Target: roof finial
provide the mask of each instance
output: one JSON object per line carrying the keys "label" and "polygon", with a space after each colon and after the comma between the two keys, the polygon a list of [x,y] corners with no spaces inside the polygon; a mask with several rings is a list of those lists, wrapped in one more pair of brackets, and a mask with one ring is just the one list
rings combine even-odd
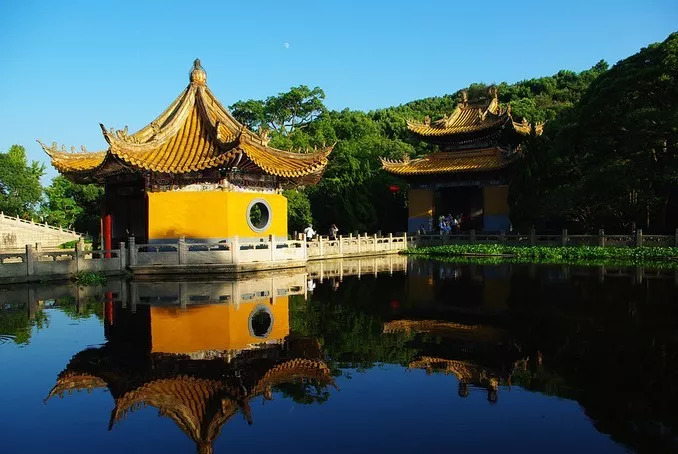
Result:
{"label": "roof finial", "polygon": [[461,102],[462,106],[466,107],[468,104],[468,94],[466,90],[462,90],[461,95]]}
{"label": "roof finial", "polygon": [[491,98],[497,99],[498,97],[498,89],[496,85],[489,86],[488,93]]}
{"label": "roof finial", "polygon": [[199,59],[195,59],[193,65],[193,69],[190,74],[190,82],[200,85],[206,85],[206,72],[202,67]]}

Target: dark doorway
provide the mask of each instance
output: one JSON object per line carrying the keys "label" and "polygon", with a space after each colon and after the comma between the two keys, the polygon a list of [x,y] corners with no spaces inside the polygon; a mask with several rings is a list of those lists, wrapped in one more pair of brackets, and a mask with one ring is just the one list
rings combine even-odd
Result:
{"label": "dark doorway", "polygon": [[482,188],[475,186],[468,186],[464,187],[440,188],[435,195],[434,206],[434,222],[437,230],[438,224],[438,220],[441,215],[446,216],[450,214],[454,216],[461,214],[462,218],[461,230],[482,230],[483,210],[483,205]]}

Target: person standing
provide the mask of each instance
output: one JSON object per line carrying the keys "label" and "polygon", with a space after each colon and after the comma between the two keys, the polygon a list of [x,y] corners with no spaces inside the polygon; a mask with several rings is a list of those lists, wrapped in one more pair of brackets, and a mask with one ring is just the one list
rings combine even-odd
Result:
{"label": "person standing", "polygon": [[329,239],[332,240],[337,240],[337,238],[338,230],[339,230],[335,224],[332,224],[329,230]]}
{"label": "person standing", "polygon": [[317,233],[312,229],[312,224],[309,224],[304,230],[304,232],[305,238],[307,242],[312,240],[314,235]]}

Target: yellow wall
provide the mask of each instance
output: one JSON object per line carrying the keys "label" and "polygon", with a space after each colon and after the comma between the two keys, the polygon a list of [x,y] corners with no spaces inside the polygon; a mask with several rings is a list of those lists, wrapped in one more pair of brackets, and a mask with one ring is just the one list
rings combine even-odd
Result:
{"label": "yellow wall", "polygon": [[484,215],[509,215],[508,194],[508,186],[503,186],[485,186],[483,189],[484,211]]}
{"label": "yellow wall", "polygon": [[[253,344],[283,340],[289,333],[289,319],[288,296],[274,298],[274,304],[270,305],[270,298],[251,301],[237,305],[232,303],[188,307],[184,309],[173,307],[151,307],[151,330],[152,352],[184,354],[206,350],[242,350]],[[256,308],[263,304],[269,308],[273,316],[273,325],[268,337],[255,337],[250,334],[249,317]]]}
{"label": "yellow wall", "polygon": [[433,215],[433,208],[434,204],[433,199],[433,191],[426,189],[409,189],[408,194],[409,218],[418,217],[429,217]]}
{"label": "yellow wall", "polygon": [[[280,194],[218,191],[166,192],[148,193],[148,240],[167,239],[176,239],[182,236],[195,239],[221,239],[235,236],[244,237],[264,237],[271,235],[287,238],[287,199]],[[272,219],[269,226],[264,232],[256,232],[250,228],[247,222],[249,203],[255,199],[265,199],[270,206]]]}

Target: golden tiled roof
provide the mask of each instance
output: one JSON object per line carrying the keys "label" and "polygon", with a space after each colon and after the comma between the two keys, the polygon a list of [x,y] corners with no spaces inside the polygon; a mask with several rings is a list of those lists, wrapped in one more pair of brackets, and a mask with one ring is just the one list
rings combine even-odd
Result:
{"label": "golden tiled roof", "polygon": [[393,161],[386,159],[381,159],[383,169],[390,173],[398,175],[417,175],[488,171],[502,169],[514,161],[519,153],[508,154],[498,147],[469,150],[431,153],[422,158],[402,161]]}
{"label": "golden tiled roof", "polygon": [[[424,123],[413,121],[407,121],[408,128],[413,132],[424,137],[446,136],[478,132],[507,125],[511,125],[519,134],[529,135],[533,126],[525,121],[516,122],[511,115],[510,106],[505,109],[501,107],[498,101],[496,88],[490,91],[490,101],[482,104],[468,102],[464,91],[462,102],[458,104],[452,114],[436,121],[431,122],[428,118]],[[542,124],[535,125],[538,134],[541,134]]]}
{"label": "golden tiled roof", "polygon": [[327,164],[332,147],[311,153],[292,153],[268,147],[266,135],[255,134],[237,121],[219,102],[206,85],[206,74],[196,59],[188,86],[172,104],[152,122],[133,134],[128,134],[127,129],[115,131],[101,126],[105,138],[109,145],[108,150],[92,153],[68,153],[63,147],[60,151],[55,144],[48,146],[40,142],[41,146],[50,156],[56,169],[65,174],[96,173],[101,176],[122,167],[171,174],[183,173],[213,168],[227,168],[236,166],[240,169],[256,171],[287,178],[298,178],[312,176],[319,178]]}
{"label": "golden tiled roof", "polygon": [[73,147],[70,152],[64,147],[58,148],[55,141],[50,147],[38,140],[38,142],[51,158],[52,164],[59,172],[66,173],[73,172],[92,171],[101,165],[106,157],[107,153],[105,150],[96,152],[89,152],[83,147],[83,152],[75,152]]}

